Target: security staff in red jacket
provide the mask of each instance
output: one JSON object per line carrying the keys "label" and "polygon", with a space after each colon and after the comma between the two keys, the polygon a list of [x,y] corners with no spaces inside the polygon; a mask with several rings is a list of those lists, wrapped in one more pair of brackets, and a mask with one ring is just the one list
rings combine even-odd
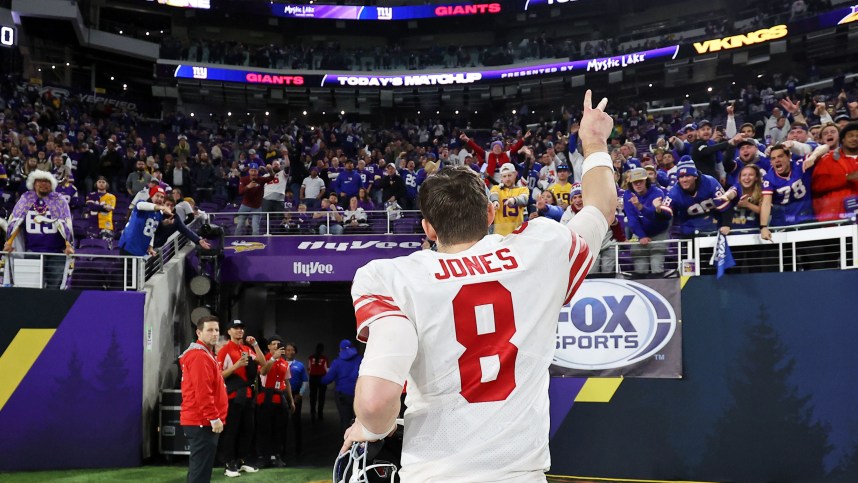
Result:
{"label": "security staff in red jacket", "polygon": [[210,481],[220,433],[224,430],[228,406],[226,389],[219,365],[215,357],[214,348],[219,336],[219,322],[216,316],[204,316],[198,321],[196,332],[198,340],[190,345],[180,357],[182,372],[181,394],[182,398],[180,421],[190,446],[189,472],[187,482],[192,483]]}
{"label": "security staff in red jacket", "polygon": [[220,445],[221,458],[226,462],[225,475],[229,477],[239,477],[241,470],[251,474],[257,472],[258,468],[253,462],[247,461],[251,453],[254,433],[254,420],[255,406],[253,396],[253,386],[258,372],[265,375],[270,368],[270,364],[266,364],[265,358],[255,338],[251,336],[245,337],[245,326],[241,320],[234,320],[226,330],[231,340],[219,350],[217,358],[227,387],[229,403],[227,422]]}
{"label": "security staff in red jacket", "polygon": [[282,338],[276,334],[269,337],[266,360],[270,367],[266,375],[260,376],[261,385],[256,402],[258,406],[258,432],[261,461],[267,466],[282,467],[287,466],[280,457],[281,449],[285,444],[288,416],[295,411],[295,405],[292,394],[290,382],[291,375],[288,362],[284,357],[285,351]]}

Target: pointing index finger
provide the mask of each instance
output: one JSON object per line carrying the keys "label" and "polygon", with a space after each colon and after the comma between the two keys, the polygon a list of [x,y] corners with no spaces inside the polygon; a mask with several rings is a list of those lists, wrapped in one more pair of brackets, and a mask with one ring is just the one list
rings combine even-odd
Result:
{"label": "pointing index finger", "polygon": [[592,92],[589,88],[585,93],[584,100],[584,107],[585,111],[587,110],[591,110],[592,108]]}

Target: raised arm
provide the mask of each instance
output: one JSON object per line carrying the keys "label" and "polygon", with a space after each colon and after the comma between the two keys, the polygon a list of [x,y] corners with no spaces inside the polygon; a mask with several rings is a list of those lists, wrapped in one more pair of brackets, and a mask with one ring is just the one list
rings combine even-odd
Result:
{"label": "raised arm", "polygon": [[613,129],[613,119],[603,111],[607,104],[607,98],[603,98],[596,108],[592,108],[592,92],[587,90],[584,100],[584,110],[579,131],[585,158],[582,168],[582,192],[584,207],[567,226],[572,232],[583,238],[592,253],[598,252],[610,225],[614,223],[617,203],[617,188],[614,180],[613,163],[607,149],[607,141]]}
{"label": "raised arm", "polygon": [[607,141],[613,129],[613,119],[603,111],[607,104],[607,98],[603,98],[601,102],[593,109],[592,104],[592,92],[587,90],[584,100],[584,111],[579,131],[585,160],[583,165],[582,184],[582,194],[585,207],[592,206],[599,210],[609,225],[614,221],[617,201],[617,194],[613,171],[613,164],[607,150]]}

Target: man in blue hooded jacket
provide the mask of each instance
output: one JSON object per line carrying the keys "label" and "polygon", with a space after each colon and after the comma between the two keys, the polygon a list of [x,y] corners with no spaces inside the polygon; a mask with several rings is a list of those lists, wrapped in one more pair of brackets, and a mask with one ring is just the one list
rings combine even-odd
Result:
{"label": "man in blue hooded jacket", "polygon": [[332,382],[336,382],[335,393],[335,400],[340,419],[341,430],[346,431],[355,417],[353,408],[356,383],[362,358],[348,339],[340,341],[340,350],[338,358],[333,361],[326,375],[321,379],[321,383],[326,385]]}

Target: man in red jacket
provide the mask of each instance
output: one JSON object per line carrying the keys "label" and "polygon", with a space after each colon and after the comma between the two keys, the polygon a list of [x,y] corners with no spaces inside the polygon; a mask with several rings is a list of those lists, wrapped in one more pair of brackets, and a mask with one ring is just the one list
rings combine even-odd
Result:
{"label": "man in red jacket", "polygon": [[[858,122],[852,122],[843,127],[839,133],[840,149],[833,149],[819,160],[814,169],[812,180],[811,190],[815,215],[818,221],[836,220],[841,218],[843,214],[855,213],[858,202]],[[823,132],[829,128],[827,125]]]}
{"label": "man in red jacket", "polygon": [[216,316],[204,316],[198,321],[196,332],[198,340],[190,345],[180,357],[182,372],[181,394],[182,398],[180,421],[190,446],[189,468],[187,482],[192,483],[210,481],[220,433],[223,431],[228,407],[226,388],[214,351],[219,335],[219,322]]}
{"label": "man in red jacket", "polygon": [[524,145],[525,141],[530,138],[531,132],[527,131],[522,138],[512,145],[508,151],[503,151],[504,143],[501,141],[495,141],[491,143],[491,149],[488,153],[481,147],[472,140],[464,133],[460,134],[460,139],[473,149],[478,157],[486,162],[485,173],[487,178],[492,178],[497,185],[501,182],[499,169],[503,164],[512,162],[512,158]]}

